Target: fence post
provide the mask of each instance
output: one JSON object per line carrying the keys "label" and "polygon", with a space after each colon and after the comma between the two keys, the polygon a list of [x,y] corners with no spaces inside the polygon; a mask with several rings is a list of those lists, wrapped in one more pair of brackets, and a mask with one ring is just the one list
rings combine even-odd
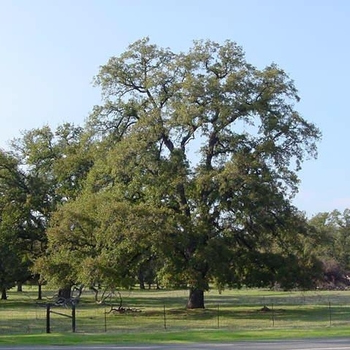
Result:
{"label": "fence post", "polygon": [[332,312],[331,307],[331,303],[329,300],[329,324],[331,327],[332,323]]}
{"label": "fence post", "polygon": [[50,304],[47,304],[46,307],[46,333],[50,333]]}
{"label": "fence post", "polygon": [[164,325],[164,329],[167,329],[166,318],[166,311],[165,306],[164,304],[163,313]]}
{"label": "fence post", "polygon": [[75,333],[76,329],[76,307],[74,303],[72,305],[72,332]]}
{"label": "fence post", "polygon": [[218,303],[217,310],[217,327],[219,330],[220,326],[220,310],[219,305]]}

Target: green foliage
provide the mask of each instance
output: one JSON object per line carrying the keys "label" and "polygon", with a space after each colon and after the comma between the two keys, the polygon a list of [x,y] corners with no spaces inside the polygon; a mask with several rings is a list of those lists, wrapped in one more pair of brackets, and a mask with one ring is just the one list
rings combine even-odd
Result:
{"label": "green foliage", "polygon": [[230,41],[220,44],[210,41],[196,41],[187,53],[176,53],[153,44],[146,38],[133,43],[120,57],[113,57],[100,68],[94,83],[102,89],[103,105],[95,107],[83,128],[64,123],[54,132],[48,127],[29,131],[13,144],[13,154],[26,166],[25,180],[29,186],[28,204],[33,230],[38,236],[35,241],[43,243],[42,248],[30,258],[36,261],[34,270],[44,279],[63,287],[81,283],[91,286],[105,285],[112,289],[119,286],[132,287],[145,268],[164,286],[186,286],[193,290],[206,291],[212,281],[220,288],[227,286],[272,286],[278,283],[284,288],[311,286],[319,268],[310,248],[317,240],[306,221],[290,203],[299,183],[297,173],[306,157],[316,157],[316,144],[321,134],[313,124],[306,121],[293,107],[300,100],[294,82],[274,63],[261,70],[246,62],[242,48]]}
{"label": "green foliage", "polygon": [[32,233],[30,220],[31,214],[28,205],[30,197],[27,180],[24,174],[20,169],[17,161],[12,157],[4,152],[0,152],[0,253],[1,257],[0,264],[0,287],[3,292],[3,298],[6,298],[5,291],[16,284],[14,283],[26,280],[29,274],[28,270],[30,263],[28,257],[26,240],[30,240]]}
{"label": "green foliage", "polygon": [[[223,45],[209,41],[196,41],[189,52],[179,54],[152,44],[146,38],[133,43],[120,57],[112,57],[95,78],[95,84],[101,87],[104,105],[95,107],[86,125],[86,133],[93,149],[90,169],[76,178],[84,179],[75,199],[63,205],[55,215],[49,231],[49,256],[44,264],[48,266],[56,260],[69,262],[74,282],[131,286],[143,265],[148,261],[155,262],[157,277],[162,284],[175,286],[186,285],[193,289],[207,289],[210,281],[215,281],[218,286],[267,285],[281,284],[285,288],[310,285],[317,273],[317,264],[310,254],[305,254],[304,243],[315,241],[305,220],[290,204],[289,199],[295,193],[298,183],[297,173],[303,160],[309,156],[316,156],[316,142],[320,136],[318,129],[301,117],[294,107],[299,98],[293,82],[284,71],[274,64],[260,70],[246,62],[241,47],[227,40]],[[46,275],[48,279],[54,279],[51,269]],[[75,146],[69,146],[70,153],[75,154]]]}
{"label": "green foliage", "polygon": [[88,152],[82,152],[87,145],[82,135],[82,129],[66,124],[57,128],[55,133],[48,126],[24,132],[22,137],[12,141],[10,152],[2,152],[0,160],[1,216],[1,224],[2,234],[8,237],[3,241],[10,245],[9,236],[16,244],[16,254],[9,260],[12,267],[22,272],[20,276],[11,272],[13,282],[23,282],[30,277],[42,282],[40,275],[33,275],[32,267],[35,261],[46,253],[47,241],[46,231],[52,212],[63,202],[74,197],[78,190],[81,190],[80,184],[90,163]]}
{"label": "green foliage", "polygon": [[319,213],[310,219],[310,223],[320,238],[320,244],[316,249],[316,254],[323,263],[324,283],[330,287],[334,287],[336,285],[348,285],[349,282],[347,277],[350,271],[350,213],[349,209],[347,209],[342,213],[337,210],[330,212]]}

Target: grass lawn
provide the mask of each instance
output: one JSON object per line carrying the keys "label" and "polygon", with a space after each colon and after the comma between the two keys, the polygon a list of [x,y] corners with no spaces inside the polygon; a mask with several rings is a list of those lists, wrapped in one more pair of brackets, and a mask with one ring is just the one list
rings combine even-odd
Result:
{"label": "grass lawn", "polygon": [[131,312],[122,313],[110,312],[110,304],[119,306],[119,299],[117,295],[107,300],[108,305],[98,305],[94,302],[92,293],[86,291],[76,309],[76,333],[72,333],[72,319],[61,315],[71,316],[71,308],[55,307],[50,315],[50,334],[46,334],[46,304],[55,292],[44,289],[44,301],[36,301],[36,288],[26,287],[23,292],[9,291],[8,300],[0,302],[0,344],[52,344],[141,343],[170,342],[229,341],[249,339],[273,339],[307,337],[333,337],[348,336],[350,332],[350,291],[331,291],[285,292],[253,289],[229,290],[219,293],[213,290],[205,294],[206,308],[203,310],[189,310],[185,308],[188,292],[184,290],[133,290],[121,291],[124,307],[135,308],[138,312]]}

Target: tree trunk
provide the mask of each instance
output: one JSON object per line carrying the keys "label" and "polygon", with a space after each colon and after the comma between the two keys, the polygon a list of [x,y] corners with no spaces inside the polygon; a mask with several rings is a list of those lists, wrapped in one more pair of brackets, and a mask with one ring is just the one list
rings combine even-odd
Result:
{"label": "tree trunk", "polygon": [[98,297],[99,289],[93,286],[90,287],[90,288],[94,293],[94,298],[95,302],[98,302]]}
{"label": "tree trunk", "polygon": [[17,282],[17,292],[23,292],[23,286],[22,282]]}
{"label": "tree trunk", "polygon": [[37,300],[42,300],[42,287],[41,283],[38,283],[38,296]]}
{"label": "tree trunk", "polygon": [[62,297],[66,299],[70,299],[71,297],[71,287],[67,287],[59,289],[58,294],[59,297]]}
{"label": "tree trunk", "polygon": [[187,304],[187,308],[192,309],[200,308],[204,308],[204,291],[200,289],[195,288],[191,288],[190,291],[189,298]]}
{"label": "tree trunk", "polygon": [[144,290],[145,289],[145,285],[144,276],[142,272],[140,271],[139,270],[138,277],[140,289]]}
{"label": "tree trunk", "polygon": [[1,288],[1,300],[7,300],[7,293],[6,288]]}

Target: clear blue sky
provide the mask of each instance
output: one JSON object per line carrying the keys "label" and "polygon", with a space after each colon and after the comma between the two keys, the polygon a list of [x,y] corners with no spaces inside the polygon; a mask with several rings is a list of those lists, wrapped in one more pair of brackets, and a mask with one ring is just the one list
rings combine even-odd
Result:
{"label": "clear blue sky", "polygon": [[153,43],[179,51],[187,51],[194,39],[210,39],[221,42],[227,39],[235,41],[243,47],[248,61],[260,68],[272,62],[276,63],[294,79],[302,99],[297,108],[305,118],[317,124],[323,134],[323,139],[319,145],[319,158],[304,163],[300,176],[302,183],[294,204],[309,215],[321,212],[350,207],[350,183],[349,144],[350,120],[348,113],[350,70],[350,1],[346,0],[111,0],[0,0],[0,147],[6,149],[9,140],[20,135],[20,131],[40,127],[47,123],[53,127],[67,121],[82,125],[94,104],[100,103],[100,91],[91,85],[92,78],[109,57],[120,54],[129,44],[148,35]]}

